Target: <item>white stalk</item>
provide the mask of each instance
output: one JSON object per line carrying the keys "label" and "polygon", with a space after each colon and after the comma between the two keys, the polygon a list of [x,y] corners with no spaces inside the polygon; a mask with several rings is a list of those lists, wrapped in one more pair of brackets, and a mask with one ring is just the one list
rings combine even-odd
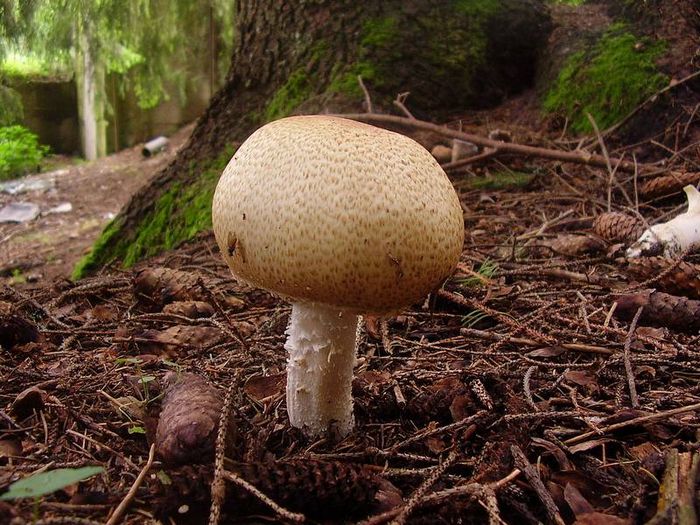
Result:
{"label": "white stalk", "polygon": [[285,347],[288,352],[287,375],[287,409],[292,426],[304,429],[309,436],[318,436],[327,430],[331,422],[335,422],[339,433],[345,437],[354,427],[351,387],[355,360],[357,333],[359,317],[327,306],[310,303],[293,303]]}
{"label": "white stalk", "polygon": [[641,236],[627,251],[626,255],[631,258],[646,255],[654,255],[661,254],[667,257],[673,257],[679,255],[687,250],[694,250],[700,247],[700,193],[692,184],[683,188],[688,198],[688,210],[672,219],[666,222],[652,226],[644,232]]}

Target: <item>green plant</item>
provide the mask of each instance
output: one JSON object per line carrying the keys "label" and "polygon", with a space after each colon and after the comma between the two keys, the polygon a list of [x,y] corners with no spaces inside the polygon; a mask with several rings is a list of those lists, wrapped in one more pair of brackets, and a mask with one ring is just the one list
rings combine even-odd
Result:
{"label": "green plant", "polygon": [[13,178],[24,175],[36,169],[45,155],[49,152],[49,147],[40,144],[36,135],[23,126],[15,125],[0,128],[0,180]]}
{"label": "green plant", "polygon": [[497,274],[499,268],[498,263],[487,258],[480,266],[478,270],[472,275],[456,280],[463,287],[470,287],[479,286],[484,284]]}
{"label": "green plant", "polygon": [[72,468],[65,468],[52,470],[31,475],[14,483],[9,486],[9,490],[0,496],[0,500],[13,500],[23,498],[35,498],[52,493],[65,487],[87,479],[104,471],[103,467],[92,467]]}

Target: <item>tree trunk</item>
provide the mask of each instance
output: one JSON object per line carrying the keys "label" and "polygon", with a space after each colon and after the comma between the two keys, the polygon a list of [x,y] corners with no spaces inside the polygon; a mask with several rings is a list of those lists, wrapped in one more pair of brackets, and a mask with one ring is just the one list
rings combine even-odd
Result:
{"label": "tree trunk", "polygon": [[75,24],[78,35],[75,60],[76,84],[80,120],[83,155],[88,160],[93,160],[106,154],[106,128],[104,96],[105,90],[105,76],[104,65],[95,60],[95,55],[92,42],[92,22],[85,18],[82,24]]}
{"label": "tree trunk", "polygon": [[504,97],[528,87],[532,82],[537,54],[550,30],[549,14],[543,0],[391,0],[363,2],[352,0],[329,0],[274,2],[259,0],[236,1],[236,39],[226,84],[211,100],[209,108],[199,120],[190,139],[175,160],[134,197],[106,229],[92,251],[76,268],[75,278],[115,260],[127,265],[193,236],[198,231],[210,227],[211,196],[218,176],[239,143],[261,124],[290,114],[361,109],[364,96],[356,78],[361,75],[376,108],[389,109],[397,92],[411,91],[407,104],[416,115],[439,114],[497,103]]}

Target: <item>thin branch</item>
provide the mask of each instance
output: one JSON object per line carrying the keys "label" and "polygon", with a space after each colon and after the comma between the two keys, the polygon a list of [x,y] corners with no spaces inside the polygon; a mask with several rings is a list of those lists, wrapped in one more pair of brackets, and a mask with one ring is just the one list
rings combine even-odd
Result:
{"label": "thin branch", "polygon": [[126,495],[115,510],[114,512],[106,523],[106,525],[114,525],[118,523],[135,497],[137,492],[153,463],[155,454],[155,444],[152,444],[149,451],[149,455],[146,464],[137,477]]}
{"label": "thin branch", "polygon": [[[548,159],[606,168],[609,160],[610,164],[619,164],[619,170],[631,173],[635,172],[635,163],[611,157],[607,161],[604,156],[590,153],[582,150],[564,151],[495,140],[480,136],[452,129],[436,124],[424,121],[391,115],[361,113],[359,114],[337,114],[336,116],[370,123],[395,125],[434,132],[444,136],[464,140],[486,148],[497,149],[499,153],[512,153],[521,155]],[[640,165],[639,168],[654,169],[646,165]]]}

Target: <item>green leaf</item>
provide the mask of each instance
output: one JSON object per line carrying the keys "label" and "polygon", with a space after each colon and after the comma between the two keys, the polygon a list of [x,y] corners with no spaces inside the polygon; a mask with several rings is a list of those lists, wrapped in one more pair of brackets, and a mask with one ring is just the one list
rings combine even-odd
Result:
{"label": "green leaf", "polygon": [[171,479],[165,471],[161,469],[156,474],[157,477],[163,485],[168,485],[172,484],[172,480]]}
{"label": "green leaf", "polygon": [[146,375],[140,378],[138,382],[142,384],[145,384],[153,381],[157,378],[155,377],[156,376]]}
{"label": "green leaf", "polygon": [[129,434],[145,434],[146,432],[144,428],[140,426],[132,426],[134,427],[130,427],[127,429]]}
{"label": "green leaf", "polygon": [[12,500],[22,498],[34,498],[52,493],[60,489],[91,477],[104,471],[102,467],[92,466],[74,469],[70,468],[57,469],[32,475],[16,482],[9,486],[9,490],[0,497],[0,500]]}

